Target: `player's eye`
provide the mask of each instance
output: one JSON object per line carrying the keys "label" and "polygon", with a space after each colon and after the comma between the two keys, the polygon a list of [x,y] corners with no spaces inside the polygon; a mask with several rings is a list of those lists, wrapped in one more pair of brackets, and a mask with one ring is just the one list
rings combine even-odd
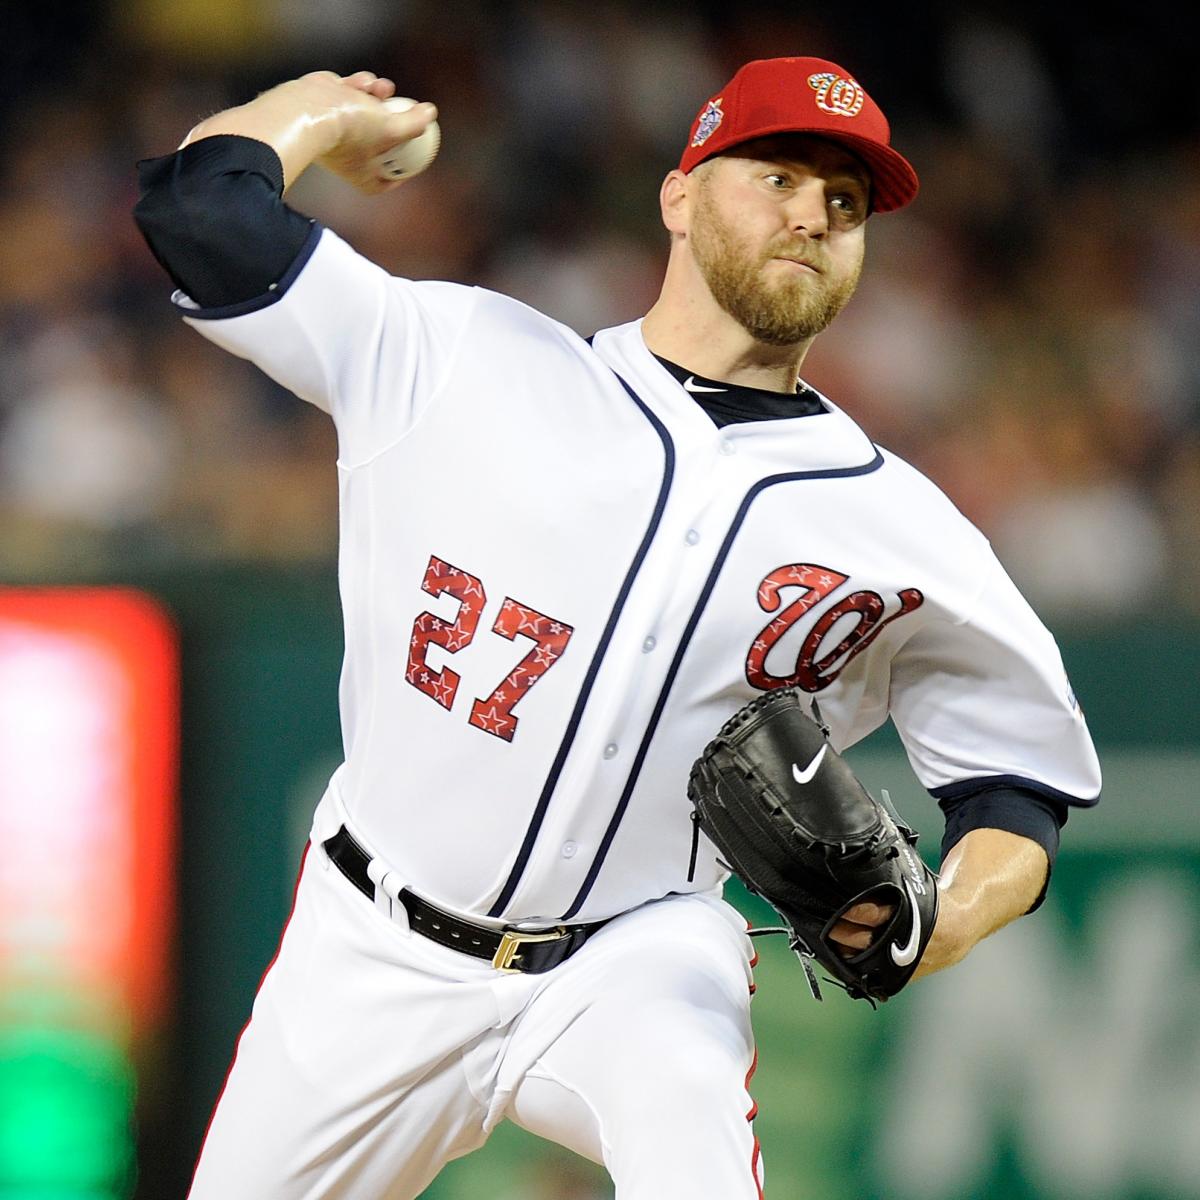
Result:
{"label": "player's eye", "polygon": [[790,186],[790,182],[787,176],[779,173],[769,173],[764,178],[771,188],[778,190],[784,190]]}
{"label": "player's eye", "polygon": [[829,201],[829,206],[841,224],[852,226],[860,222],[865,215],[866,207],[865,198],[852,193],[839,193],[832,196]]}

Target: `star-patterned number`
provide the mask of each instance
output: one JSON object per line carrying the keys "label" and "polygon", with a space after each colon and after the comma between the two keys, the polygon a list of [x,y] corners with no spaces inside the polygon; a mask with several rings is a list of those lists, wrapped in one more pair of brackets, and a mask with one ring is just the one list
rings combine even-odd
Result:
{"label": "star-patterned number", "polygon": [[[440,647],[448,654],[455,654],[472,643],[487,600],[480,578],[431,555],[421,587],[432,596],[447,594],[459,601],[459,611],[452,623],[424,610],[414,621],[409,647],[406,681],[449,711],[453,707],[461,676],[447,665],[436,671],[426,660],[430,644]],[[506,596],[492,630],[511,641],[519,636],[530,639],[535,645],[486,699],[475,699],[468,721],[471,725],[510,743],[519,723],[512,710],[541,676],[559,659],[574,631],[573,627]]]}
{"label": "star-patterned number", "polygon": [[[785,587],[803,588],[801,595],[759,632],[747,654],[745,672],[749,684],[763,690],[792,685],[812,694],[832,684],[855,656],[867,648],[891,622],[917,609],[924,603],[924,595],[915,587],[898,591],[900,607],[888,616],[882,595],[870,589],[852,592],[819,616],[806,634],[798,653],[792,675],[778,676],[768,672],[764,663],[770,650],[797,621],[849,579],[847,575],[817,564],[790,564],[772,571],[758,586],[758,604],[765,612],[776,612],[782,603],[779,592]],[[845,617],[853,621],[852,625],[841,624],[838,642],[826,650],[827,638]]]}
{"label": "star-patterned number", "polygon": [[421,587],[432,596],[449,594],[459,601],[459,611],[453,624],[426,610],[415,618],[409,648],[405,680],[447,709],[451,709],[460,681],[460,675],[448,666],[436,671],[425,661],[430,643],[441,647],[448,653],[457,653],[472,641],[487,598],[480,579],[431,555]]}
{"label": "star-patterned number", "polygon": [[512,741],[518,724],[512,710],[534,684],[561,656],[573,632],[573,627],[567,625],[506,597],[492,631],[510,640],[520,636],[533,640],[536,644],[486,699],[476,699],[468,723],[506,741]]}

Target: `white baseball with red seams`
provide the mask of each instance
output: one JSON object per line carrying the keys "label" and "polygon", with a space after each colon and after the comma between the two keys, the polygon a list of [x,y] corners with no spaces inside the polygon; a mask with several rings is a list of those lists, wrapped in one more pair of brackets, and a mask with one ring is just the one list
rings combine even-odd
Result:
{"label": "white baseball with red seams", "polygon": [[[719,894],[725,875],[705,841],[689,874],[693,831],[685,786],[690,764],[725,718],[765,688],[791,683],[817,695],[836,750],[850,746],[892,716],[920,781],[932,790],[983,777],[1003,778],[1086,801],[1098,794],[1098,765],[1053,640],[1007,578],[982,537],[923,476],[873,442],[832,403],[823,414],[718,427],[645,347],[638,322],[601,332],[592,343],[522,304],[479,288],[393,279],[326,230],[284,296],[243,316],[210,317],[176,298],[197,329],[332,415],[338,431],[341,511],[340,582],[347,644],[340,693],[345,755],[319,807],[296,914],[255,1010],[197,1176],[193,1197],[415,1196],[440,1163],[472,1147],[506,1114],[606,1162],[622,1200],[761,1194],[744,1080],[751,1064],[747,938]],[[543,976],[510,976],[408,931],[396,897],[401,887],[478,924],[615,920],[566,963]],[[344,824],[374,858],[375,907],[329,864],[319,846]],[[662,1048],[663,1068],[638,1075],[639,1096],[624,1094],[609,1032],[637,1009],[638,1054]],[[698,1079],[724,1099],[704,1105],[713,1124],[672,1147],[662,1124],[629,1115],[684,1107]],[[245,1116],[275,1106],[285,1113],[265,1137]],[[320,1092],[316,1067],[340,1063],[339,1082]]]}

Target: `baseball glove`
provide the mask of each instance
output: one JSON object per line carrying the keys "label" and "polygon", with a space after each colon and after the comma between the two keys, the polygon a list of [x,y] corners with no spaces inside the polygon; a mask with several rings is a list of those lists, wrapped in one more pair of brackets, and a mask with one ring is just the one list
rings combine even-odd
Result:
{"label": "baseball glove", "polygon": [[[853,997],[884,1002],[909,981],[932,934],[938,907],[937,879],[913,848],[918,836],[900,820],[883,792],[883,804],[871,796],[828,742],[828,729],[805,713],[801,695],[793,688],[775,689],[744,706],[722,728],[691,769],[688,787],[694,819],[716,848],[721,861],[753,892],[768,901],[785,921],[793,950],[799,955],[815,998],[822,999],[812,963],[814,959]],[[855,904],[866,901],[895,906],[894,916],[878,929],[870,947],[846,958],[829,936],[835,924]]]}

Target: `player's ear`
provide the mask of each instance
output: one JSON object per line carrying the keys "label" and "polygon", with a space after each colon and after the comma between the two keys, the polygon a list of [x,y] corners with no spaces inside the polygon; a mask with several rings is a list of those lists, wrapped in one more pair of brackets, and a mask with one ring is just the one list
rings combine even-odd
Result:
{"label": "player's ear", "polygon": [[669,172],[664,179],[660,189],[660,209],[664,226],[671,234],[683,234],[687,232],[689,224],[690,206],[697,182],[694,178],[676,169]]}

